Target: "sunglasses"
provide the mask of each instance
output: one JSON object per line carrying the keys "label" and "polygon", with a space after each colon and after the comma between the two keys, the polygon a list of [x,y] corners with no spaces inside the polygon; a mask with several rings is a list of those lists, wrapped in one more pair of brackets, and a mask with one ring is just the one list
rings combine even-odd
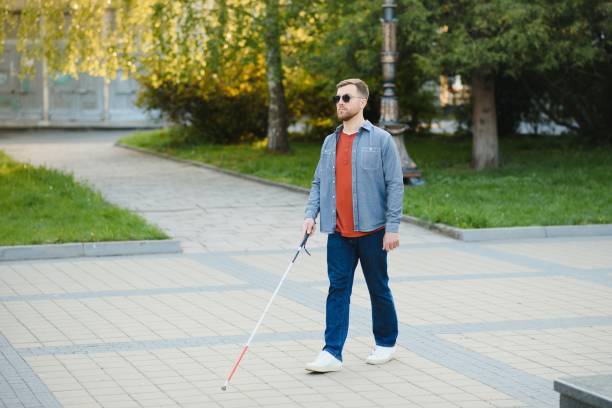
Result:
{"label": "sunglasses", "polygon": [[341,96],[340,95],[336,95],[332,97],[333,102],[336,104],[342,99],[343,102],[348,103],[352,98],[365,99],[362,97],[356,96],[352,96],[348,94],[345,94]]}

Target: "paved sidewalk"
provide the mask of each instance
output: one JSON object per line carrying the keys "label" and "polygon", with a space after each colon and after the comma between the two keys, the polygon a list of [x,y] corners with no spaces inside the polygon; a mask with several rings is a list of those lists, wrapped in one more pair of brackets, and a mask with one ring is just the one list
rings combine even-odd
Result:
{"label": "paved sidewalk", "polygon": [[[129,131],[55,131],[7,132],[0,133],[0,147],[15,159],[65,170],[74,173],[77,178],[87,181],[103,193],[108,200],[139,213],[168,232],[173,238],[180,239],[186,252],[212,252],[222,250],[251,250],[295,247],[296,235],[299,242],[306,195],[229,176],[218,172],[115,147],[114,142]],[[439,242],[449,240],[427,230],[409,228],[404,231],[403,242]],[[319,236],[313,243],[324,246],[323,237]]]}
{"label": "paved sidewalk", "polygon": [[324,375],[307,374],[302,367],[321,347],[326,289],[324,236],[314,236],[312,257],[300,256],[227,392],[219,388],[293,254],[305,199],[303,195],[112,147],[118,133],[43,132],[9,137],[0,135],[0,147],[18,159],[69,169],[101,190],[110,200],[138,211],[183,241],[187,254],[5,263],[0,263],[0,406],[11,407],[358,407],[558,407],[552,380],[569,375],[612,374],[612,237],[524,240],[482,244],[458,242],[406,224],[402,225],[402,246],[390,255],[390,276],[400,320],[398,358],[384,366],[369,366],[362,362],[372,344],[369,299],[361,271],[357,272],[351,311],[351,326],[343,371]]}

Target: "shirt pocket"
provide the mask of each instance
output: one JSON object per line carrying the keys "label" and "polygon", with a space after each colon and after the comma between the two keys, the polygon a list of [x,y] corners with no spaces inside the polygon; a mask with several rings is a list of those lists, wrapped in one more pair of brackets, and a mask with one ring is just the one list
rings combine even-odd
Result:
{"label": "shirt pocket", "polygon": [[324,171],[325,175],[329,174],[333,168],[335,164],[335,157],[334,150],[332,149],[327,149],[322,152],[321,157],[321,162],[322,170]]}
{"label": "shirt pocket", "polygon": [[374,170],[378,169],[382,167],[381,148],[379,147],[360,147],[361,164],[361,168],[365,170]]}

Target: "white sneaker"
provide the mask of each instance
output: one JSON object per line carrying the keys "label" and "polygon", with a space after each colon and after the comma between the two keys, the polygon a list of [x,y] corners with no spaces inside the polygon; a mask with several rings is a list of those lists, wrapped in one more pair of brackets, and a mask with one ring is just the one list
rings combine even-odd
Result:
{"label": "white sneaker", "polygon": [[385,347],[376,345],[375,348],[366,359],[366,363],[376,365],[385,363],[391,360],[396,350],[396,346],[390,347]]}
{"label": "white sneaker", "polygon": [[327,351],[323,350],[319,354],[313,362],[306,364],[305,369],[309,371],[322,373],[327,372],[337,371],[341,370],[343,365],[341,361],[336,358]]}

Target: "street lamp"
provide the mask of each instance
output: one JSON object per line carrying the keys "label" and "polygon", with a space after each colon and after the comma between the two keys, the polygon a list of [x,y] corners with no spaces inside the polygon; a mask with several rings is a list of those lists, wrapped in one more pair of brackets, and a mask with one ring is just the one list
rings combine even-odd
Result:
{"label": "street lamp", "polygon": [[395,65],[398,54],[396,50],[396,30],[397,20],[395,17],[395,11],[396,5],[395,0],[383,0],[383,17],[382,21],[383,29],[383,47],[381,56],[383,75],[383,93],[381,99],[381,113],[379,122],[379,126],[389,132],[393,137],[399,151],[404,181],[414,185],[424,184],[424,182],[421,178],[421,173],[418,169],[415,162],[411,159],[406,149],[403,136],[408,126],[399,122],[399,111],[397,98],[395,92]]}

